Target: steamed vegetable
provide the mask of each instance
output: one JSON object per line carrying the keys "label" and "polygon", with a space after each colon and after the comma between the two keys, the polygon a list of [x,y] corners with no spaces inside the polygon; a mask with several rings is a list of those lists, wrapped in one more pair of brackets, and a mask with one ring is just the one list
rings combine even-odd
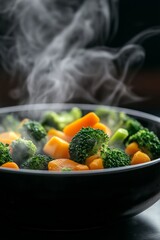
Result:
{"label": "steamed vegetable", "polygon": [[55,159],[58,158],[68,158],[70,157],[69,152],[69,143],[66,141],[58,137],[54,136],[44,145],[43,149],[44,153],[51,157]]}
{"label": "steamed vegetable", "polygon": [[105,124],[101,122],[98,122],[94,124],[93,127],[94,129],[98,129],[102,130],[109,136],[113,135],[112,134],[112,132],[110,128]]}
{"label": "steamed vegetable", "polygon": [[89,167],[90,170],[103,169],[104,168],[103,159],[101,158],[96,158],[94,159],[90,162]]}
{"label": "steamed vegetable", "polygon": [[117,129],[122,128],[126,129],[128,131],[129,135],[131,135],[135,133],[144,127],[143,126],[137,119],[136,119],[130,116],[123,112],[119,112],[115,110],[111,109],[103,108],[104,107],[99,107],[95,112],[99,118],[100,118],[102,122],[107,123],[110,128],[114,133]]}
{"label": "steamed vegetable", "polygon": [[0,167],[4,168],[25,169],[53,171],[67,172],[74,171],[99,170],[110,168],[123,167],[152,161],[160,157],[160,140],[156,133],[143,126],[138,120],[131,117],[125,113],[110,109],[100,107],[94,111],[83,113],[80,109],[75,107],[70,110],[56,112],[52,111],[47,111],[37,120],[26,117],[17,119],[12,115],[5,116],[1,123],[0,130]]}
{"label": "steamed vegetable", "polygon": [[56,159],[49,162],[48,166],[48,170],[51,171],[71,171],[75,170],[76,171],[89,170],[89,168],[84,164],[80,164],[70,159],[64,158]]}
{"label": "steamed vegetable", "polygon": [[59,113],[54,112],[56,111],[46,111],[43,115],[41,119],[41,123],[47,131],[48,130],[51,128],[55,128],[59,130],[63,130],[64,127],[70,123],[81,117],[82,117],[82,112],[79,107],[74,107],[69,111],[62,111]]}
{"label": "steamed vegetable", "polygon": [[43,145],[46,143],[47,139],[47,133],[45,129],[40,122],[34,120],[30,120],[24,121],[19,128],[19,132],[20,132],[22,138],[24,138],[28,140],[30,140],[36,145],[37,149],[37,150],[40,154],[42,151]]}
{"label": "steamed vegetable", "polygon": [[11,144],[13,140],[15,140],[19,138],[20,136],[20,134],[15,133],[17,132],[11,131],[7,131],[0,133],[0,142],[4,143],[5,144]]}
{"label": "steamed vegetable", "polygon": [[81,130],[82,127],[92,127],[97,123],[100,121],[100,120],[97,115],[93,112],[89,112],[89,113],[82,117],[76,120],[64,127],[63,132],[67,135],[71,137],[72,137]]}
{"label": "steamed vegetable", "polygon": [[136,164],[145,163],[146,162],[150,162],[151,160],[149,156],[150,155],[148,155],[145,153],[141,151],[137,151],[133,156],[131,160],[131,165]]}
{"label": "steamed vegetable", "polygon": [[7,162],[12,162],[13,161],[11,155],[10,156],[9,146],[6,144],[2,144],[4,143],[0,142],[0,165],[1,165]]}
{"label": "steamed vegetable", "polygon": [[10,153],[12,157],[13,161],[14,161],[19,165],[20,165],[26,160],[31,157],[36,153],[37,149],[36,145],[30,140],[25,139],[21,138],[18,139],[11,142],[13,143],[11,143],[9,149],[10,147]]}
{"label": "steamed vegetable", "polygon": [[155,159],[159,157],[160,155],[160,141],[156,134],[152,131],[146,128],[145,128],[143,129],[142,129],[137,132],[129,137],[127,142],[126,145],[130,144],[131,143],[135,142],[137,143],[139,148],[144,152],[149,155],[151,159]]}
{"label": "steamed vegetable", "polygon": [[36,142],[40,141],[46,137],[47,133],[43,126],[42,125],[42,124],[37,121],[29,120],[25,122],[24,123],[19,130],[21,134],[21,136],[27,139],[29,139],[36,143]]}
{"label": "steamed vegetable", "polygon": [[132,142],[130,143],[125,147],[125,151],[128,155],[132,156],[133,155],[138,151],[140,151],[140,149],[137,143],[136,142]]}
{"label": "steamed vegetable", "polygon": [[120,128],[116,130],[114,134],[110,137],[109,142],[109,146],[112,147],[118,147],[123,149],[124,147],[124,142],[125,140],[128,136],[129,135],[128,130],[127,130],[123,128]]}
{"label": "steamed vegetable", "polygon": [[25,161],[20,165],[21,168],[26,169],[41,170],[47,170],[48,168],[48,164],[51,160],[52,159],[48,156],[44,154],[36,154],[32,156]]}
{"label": "steamed vegetable", "polygon": [[70,158],[75,161],[82,164],[85,162],[86,158],[87,158],[95,154],[98,154],[100,158],[102,154],[103,155],[105,147],[109,144],[108,143],[109,138],[107,134],[103,131],[99,129],[95,129],[90,127],[83,127],[72,139],[69,145],[69,150]]}
{"label": "steamed vegetable", "polygon": [[130,160],[131,162],[130,156],[125,153],[122,149],[114,148],[108,148],[110,147],[107,148],[105,153],[106,153],[105,157],[103,159],[104,168],[110,168],[117,167],[126,166],[130,165]]}
{"label": "steamed vegetable", "polygon": [[18,169],[16,170],[20,169],[17,163],[13,162],[14,161],[10,162],[11,161],[4,163],[0,166],[0,168],[7,168]]}

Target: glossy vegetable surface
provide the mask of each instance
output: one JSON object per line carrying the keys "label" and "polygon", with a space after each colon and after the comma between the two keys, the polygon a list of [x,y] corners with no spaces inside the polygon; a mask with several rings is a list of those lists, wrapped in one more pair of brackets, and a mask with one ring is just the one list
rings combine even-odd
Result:
{"label": "glossy vegetable surface", "polygon": [[[20,169],[22,165],[27,166],[28,169],[56,171],[68,171],[74,171],[83,170],[83,168],[68,167],[68,161],[74,162],[75,166],[79,163],[80,164],[86,165],[84,170],[92,170],[127,166],[135,164],[139,164],[153,160],[160,156],[160,141],[157,135],[148,128],[144,127],[142,123],[135,118],[130,116],[123,111],[118,113],[114,110],[110,110],[103,107],[103,112],[102,107],[98,107],[94,110],[83,113],[81,107],[73,107],[70,109],[57,112],[53,110],[46,109],[42,116],[35,120],[34,116],[28,117],[27,115],[22,118],[15,116],[10,113],[2,119],[1,124],[0,143],[8,148],[9,159],[2,155],[1,158],[1,164],[14,161]],[[42,165],[46,166],[46,158],[37,158],[37,154],[42,154],[50,158],[51,164],[48,163],[47,168],[42,166]],[[29,168],[30,164],[27,163],[33,160],[30,159],[33,158],[36,167]],[[93,156],[96,155],[97,157],[88,163],[88,158]],[[63,167],[57,167],[62,162],[57,159],[63,159]],[[11,164],[10,164],[4,166],[10,168]],[[8,122],[9,121],[10,125],[8,128]],[[112,121],[112,127],[110,124]]]}

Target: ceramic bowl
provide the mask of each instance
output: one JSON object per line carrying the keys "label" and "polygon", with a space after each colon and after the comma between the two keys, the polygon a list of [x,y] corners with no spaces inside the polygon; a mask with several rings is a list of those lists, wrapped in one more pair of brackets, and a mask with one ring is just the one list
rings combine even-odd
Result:
{"label": "ceramic bowl", "polygon": [[[119,167],[111,169],[82,171],[78,172],[53,172],[38,170],[26,170],[0,169],[1,197],[0,195],[1,217],[2,221],[19,227],[45,229],[56,231],[90,229],[99,228],[136,215],[142,212],[159,200],[160,196],[160,158],[147,163],[124,167]],[[74,106],[78,106],[86,113],[94,110],[100,105],[84,104],[36,104],[34,105],[27,105],[8,107],[0,109],[0,118],[3,118],[5,114],[12,113],[18,116],[24,117],[31,116],[36,118],[40,117],[43,112],[47,110],[61,111],[70,109]],[[144,125],[153,130],[160,136],[160,121],[159,117],[146,113],[134,110],[116,107],[103,106],[119,111],[122,111],[142,122]]]}

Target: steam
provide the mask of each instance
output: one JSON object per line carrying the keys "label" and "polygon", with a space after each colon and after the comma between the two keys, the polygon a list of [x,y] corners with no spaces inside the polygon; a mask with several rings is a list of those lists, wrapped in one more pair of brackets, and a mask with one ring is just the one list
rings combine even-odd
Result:
{"label": "steam", "polygon": [[[134,76],[141,66],[143,62],[145,55],[143,48],[139,45],[131,42],[120,48],[111,48],[107,47],[107,42],[110,42],[116,33],[118,26],[118,0],[83,0],[79,1],[71,0],[67,1],[63,0],[13,0],[7,1],[3,9],[3,14],[10,16],[14,23],[10,30],[8,36],[11,36],[11,46],[5,57],[11,59],[9,68],[12,72],[21,71],[25,77],[22,81],[18,88],[11,92],[11,95],[20,94],[22,103],[75,102],[80,102],[101,103],[111,105],[118,105],[121,103],[129,103],[135,101],[140,101],[141,97],[136,95],[133,91],[132,80]],[[24,100],[24,93],[26,90],[27,94]]]}

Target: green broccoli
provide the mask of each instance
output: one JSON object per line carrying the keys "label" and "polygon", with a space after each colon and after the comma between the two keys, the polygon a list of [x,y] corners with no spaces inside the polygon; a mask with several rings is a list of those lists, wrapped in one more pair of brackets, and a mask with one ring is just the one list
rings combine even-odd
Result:
{"label": "green broccoli", "polygon": [[127,130],[123,128],[119,128],[119,129],[114,132],[116,133],[112,133],[114,134],[110,137],[108,144],[110,147],[117,147],[123,149],[125,148],[124,142],[127,137],[128,137],[128,132]]}
{"label": "green broccoli", "polygon": [[52,127],[57,128],[55,129],[61,130],[68,124],[72,122],[77,119],[78,119],[82,116],[82,112],[79,107],[74,107],[69,111],[63,111],[59,113],[57,113],[53,111],[48,111],[44,113],[41,119],[41,123],[44,127],[47,131],[48,130]]}
{"label": "green broccoli", "polygon": [[22,163],[20,167],[23,169],[41,170],[48,170],[48,165],[49,161],[53,160],[51,159],[52,158],[48,156],[43,154],[35,154],[35,155],[31,157],[24,162]]}
{"label": "green broccoli", "polygon": [[104,168],[108,168],[119,167],[126,166],[130,165],[130,160],[131,162],[130,156],[125,153],[122,149],[116,148],[112,148],[108,147],[105,151],[105,158],[103,155],[103,164]]}
{"label": "green broccoli", "polygon": [[149,155],[149,156],[152,160],[157,158],[160,157],[160,140],[156,134],[152,131],[151,131],[147,128],[143,128],[145,129],[142,129],[137,132],[129,137],[126,143],[126,147],[129,143],[134,142],[136,142],[141,150],[147,154]]}
{"label": "green broccoli", "polygon": [[21,132],[21,137],[27,139],[27,140],[31,140],[37,147],[37,151],[40,153],[41,152],[43,147],[47,140],[47,133],[45,129],[40,122],[32,120],[28,120],[19,128],[20,134]]}
{"label": "green broccoli", "polygon": [[12,162],[13,161],[9,150],[9,145],[7,144],[3,144],[1,141],[0,144],[0,165],[1,165],[7,162]]}
{"label": "green broccoli", "polygon": [[67,171],[72,171],[72,169],[68,167],[64,167],[60,170],[63,172],[66,171],[69,172]]}
{"label": "green broccoli", "polygon": [[128,131],[128,135],[131,135],[135,133],[141,129],[143,128],[143,126],[137,119],[130,116],[124,112],[117,112],[119,111],[103,108],[98,108],[95,112],[100,118],[102,122],[106,124],[111,128],[114,133],[117,129],[122,128],[126,129]]}
{"label": "green broccoli", "polygon": [[15,140],[10,144],[10,151],[13,161],[14,161],[19,165],[26,160],[31,157],[36,153],[37,149],[36,145],[30,140],[28,140],[21,138],[19,138]]}
{"label": "green broccoli", "polygon": [[125,114],[123,114],[123,123],[121,127],[125,128],[128,132],[128,136],[132,135],[139,131],[139,130],[144,128],[142,124],[137,120],[136,119]]}
{"label": "green broccoli", "polygon": [[9,114],[5,116],[2,121],[2,125],[5,131],[16,131],[18,127],[20,122],[16,117],[11,114]]}
{"label": "green broccoli", "polygon": [[22,135],[22,137],[26,137],[24,138],[29,139],[37,142],[46,137],[47,133],[46,131],[40,122],[32,120],[29,120],[23,124],[20,129],[21,130],[19,130]]}
{"label": "green broccoli", "polygon": [[108,143],[109,138],[107,134],[103,133],[105,132],[99,129],[94,129],[90,127],[86,127],[86,128],[83,127],[72,139],[69,145],[69,151],[71,159],[79,163],[83,164],[85,163],[85,159],[95,154],[103,155],[104,150]]}

